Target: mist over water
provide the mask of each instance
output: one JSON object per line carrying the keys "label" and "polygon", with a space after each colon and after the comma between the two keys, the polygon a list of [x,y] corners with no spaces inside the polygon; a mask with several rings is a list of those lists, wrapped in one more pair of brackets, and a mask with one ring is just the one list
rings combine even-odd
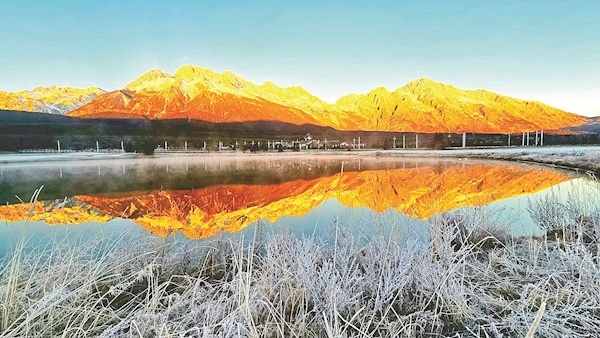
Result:
{"label": "mist over water", "polygon": [[27,202],[35,190],[44,185],[39,200],[47,200],[89,194],[109,196],[117,196],[131,192],[158,190],[178,190],[195,189],[214,185],[235,184],[250,184],[259,185],[283,183],[300,179],[306,180],[333,175],[342,171],[342,162],[344,162],[343,171],[348,172],[402,168],[408,168],[431,165],[439,169],[449,166],[451,162],[435,162],[415,160],[379,160],[354,157],[337,159],[255,158],[220,159],[181,157],[161,157],[157,158],[122,160],[67,162],[28,163],[3,165],[0,177],[0,203],[7,204],[21,203],[18,197]]}

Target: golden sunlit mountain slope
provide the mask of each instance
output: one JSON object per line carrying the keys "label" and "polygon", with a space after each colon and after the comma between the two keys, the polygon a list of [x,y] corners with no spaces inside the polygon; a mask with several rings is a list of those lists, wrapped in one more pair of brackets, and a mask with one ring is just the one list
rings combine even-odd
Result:
{"label": "golden sunlit mountain slope", "polygon": [[256,85],[241,78],[230,72],[219,74],[203,68],[190,66],[181,66],[173,76],[157,70],[151,70],[129,84],[124,89],[99,96],[89,104],[74,111],[68,115],[80,117],[119,117],[128,118],[135,116],[153,119],[169,119],[178,118],[195,119],[213,122],[273,121],[300,124],[328,125],[335,115],[326,116],[324,112],[329,105],[308,93],[299,87],[280,88],[269,82],[262,85]]}
{"label": "golden sunlit mountain slope", "polygon": [[187,65],[179,68],[173,76],[155,69],[144,74],[121,90],[98,96],[88,104],[68,114],[77,117],[116,118],[142,117],[152,119],[186,118],[217,122],[273,121],[297,124],[311,124],[345,130],[416,132],[463,132],[502,133],[541,130],[552,130],[586,123],[584,117],[559,110],[541,103],[512,98],[483,90],[463,90],[427,79],[414,81],[391,92],[381,86],[366,94],[352,94],[341,98],[334,104],[329,104],[312,95],[300,87],[281,88],[270,82],[256,85],[230,72],[217,73],[207,69]]}
{"label": "golden sunlit mountain slope", "polygon": [[[337,199],[342,205],[350,207],[367,207],[378,212],[393,209],[413,217],[426,219],[436,214],[466,206],[478,206],[518,195],[536,192],[571,178],[551,170],[497,165],[474,165],[465,167],[455,166],[437,170],[431,167],[355,172],[350,172],[309,180],[298,180],[279,184],[265,185],[219,185],[200,189],[160,191],[123,197],[111,198],[92,196],[74,196],[76,210],[69,209],[71,214],[87,209],[90,216],[77,216],[77,220],[83,219],[98,220],[102,217],[112,218],[119,217],[128,218],[162,237],[179,230],[191,238],[206,238],[222,231],[236,232],[262,218],[274,222],[284,216],[303,216],[330,198]],[[29,205],[0,206],[0,219],[13,221],[29,217]],[[39,207],[33,219],[42,220],[47,216],[53,221],[66,212],[59,213]],[[67,223],[78,223],[59,217]]]}
{"label": "golden sunlit mountain slope", "polygon": [[424,78],[410,83],[391,92],[381,87],[363,95],[351,95],[340,98],[335,105],[336,109],[343,111],[350,111],[364,118],[370,123],[370,130],[387,130],[392,131],[407,130],[425,132],[466,132],[495,133],[518,132],[544,129],[552,130],[584,123],[586,119],[580,115],[571,114],[541,103],[517,99],[484,90],[462,90],[450,85],[437,82]]}
{"label": "golden sunlit mountain slope", "polygon": [[95,97],[105,92],[99,88],[91,87],[82,89],[69,87],[63,87],[52,86],[48,87],[37,87],[32,90],[26,91],[8,92],[0,90],[0,110],[9,110],[58,114],[63,115],[89,102]]}

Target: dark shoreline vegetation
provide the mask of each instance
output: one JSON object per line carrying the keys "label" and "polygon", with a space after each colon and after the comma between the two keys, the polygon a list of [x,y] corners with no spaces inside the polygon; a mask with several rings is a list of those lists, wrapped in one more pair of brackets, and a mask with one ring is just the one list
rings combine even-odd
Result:
{"label": "dark shoreline vegetation", "polygon": [[269,234],[259,225],[253,235],[229,235],[202,241],[179,242],[170,237],[164,239],[150,236],[80,241],[60,240],[47,247],[28,249],[18,246],[2,259],[0,271],[0,336],[5,337],[31,337],[64,335],[74,337],[119,337],[123,336],[294,337],[588,337],[600,331],[600,207],[589,210],[573,201],[563,202],[551,195],[542,199],[530,201],[528,211],[542,231],[540,236],[513,238],[508,230],[510,220],[499,219],[493,212],[477,208],[467,208],[433,217],[430,221],[429,241],[406,244],[399,240],[396,232],[385,232],[374,219],[367,230],[373,235],[368,239],[349,232],[345,224],[331,223],[328,238],[300,237],[287,233]]}
{"label": "dark shoreline vegetation", "polygon": [[[352,143],[353,139],[360,137],[362,142],[372,149],[391,149],[393,145],[393,138],[397,137],[397,147],[401,146],[401,136],[406,135],[406,148],[415,148],[415,133],[370,132],[358,131],[340,131],[327,127],[261,121],[257,122],[231,123],[219,124],[194,120],[105,119],[83,119],[51,114],[8,111],[0,110],[0,151],[18,151],[36,149],[56,149],[57,140],[61,141],[61,148],[66,151],[71,150],[95,150],[97,140],[103,149],[121,149],[122,141],[126,152],[152,153],[154,148],[166,142],[174,148],[183,148],[186,141],[190,149],[203,149],[205,141],[210,151],[218,151],[218,142],[223,142],[225,146],[234,146],[237,140],[239,148],[243,142],[262,141],[260,146],[251,147],[247,145],[245,150],[265,152],[268,140],[282,140],[287,141],[302,140],[307,133],[320,140],[335,140]],[[462,143],[462,134],[443,133],[431,134],[419,133],[419,148],[442,149],[449,147],[460,147]],[[556,135],[548,134],[544,136],[544,144],[549,145],[576,144],[599,144],[600,139],[596,129],[590,130],[585,129],[591,133],[567,135]],[[469,134],[468,141],[469,146],[500,146],[507,144],[507,136],[496,134]],[[521,144],[522,135],[515,134],[511,139],[512,145]]]}

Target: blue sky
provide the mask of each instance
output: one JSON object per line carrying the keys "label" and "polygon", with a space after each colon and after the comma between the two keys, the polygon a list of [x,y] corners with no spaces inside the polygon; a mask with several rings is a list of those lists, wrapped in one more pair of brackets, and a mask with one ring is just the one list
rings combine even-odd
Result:
{"label": "blue sky", "polygon": [[30,89],[39,85],[98,86],[109,91],[120,88],[147,70],[155,68],[171,73],[183,64],[191,64],[219,71],[229,70],[253,82],[260,83],[270,80],[282,86],[299,85],[331,103],[347,93],[364,93],[380,85],[392,89],[418,78],[427,77],[463,88],[483,88],[521,98],[539,100],[569,111],[586,115],[600,115],[600,1],[512,1],[417,1],[407,0],[385,1],[124,1],[59,1],[9,0],[3,2],[0,12],[0,90]]}

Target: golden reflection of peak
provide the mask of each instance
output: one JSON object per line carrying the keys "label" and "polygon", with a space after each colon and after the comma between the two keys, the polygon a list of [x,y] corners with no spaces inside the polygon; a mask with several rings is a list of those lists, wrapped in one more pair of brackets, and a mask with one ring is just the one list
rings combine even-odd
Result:
{"label": "golden reflection of peak", "polygon": [[[485,205],[498,200],[529,193],[533,193],[571,179],[567,176],[547,169],[498,165],[457,165],[445,167],[423,166],[419,167],[342,173],[310,180],[301,180],[269,185],[220,185],[191,190],[168,190],[114,198],[87,196],[77,196],[73,198],[80,204],[92,207],[50,212],[36,205],[36,214],[45,214],[54,223],[74,223],[70,217],[77,220],[86,219],[79,214],[89,213],[88,219],[98,221],[118,217],[128,218],[158,235],[165,236],[176,231],[181,231],[190,238],[206,238],[222,231],[236,232],[262,218],[273,222],[284,216],[302,216],[329,199],[334,198],[346,207],[367,207],[378,212],[393,209],[413,217],[426,219],[435,214],[460,207]],[[26,218],[29,212],[26,207],[9,206],[0,208],[0,217],[11,221]],[[41,215],[36,217],[41,220],[45,219]]]}
{"label": "golden reflection of peak", "polygon": [[6,221],[13,222],[25,220],[34,221],[42,221],[50,225],[67,224],[79,224],[92,222],[105,223],[111,219],[111,216],[102,214],[97,210],[88,206],[81,205],[77,205],[65,207],[58,207],[51,205],[46,205],[42,202],[28,203],[0,206],[0,219]]}

